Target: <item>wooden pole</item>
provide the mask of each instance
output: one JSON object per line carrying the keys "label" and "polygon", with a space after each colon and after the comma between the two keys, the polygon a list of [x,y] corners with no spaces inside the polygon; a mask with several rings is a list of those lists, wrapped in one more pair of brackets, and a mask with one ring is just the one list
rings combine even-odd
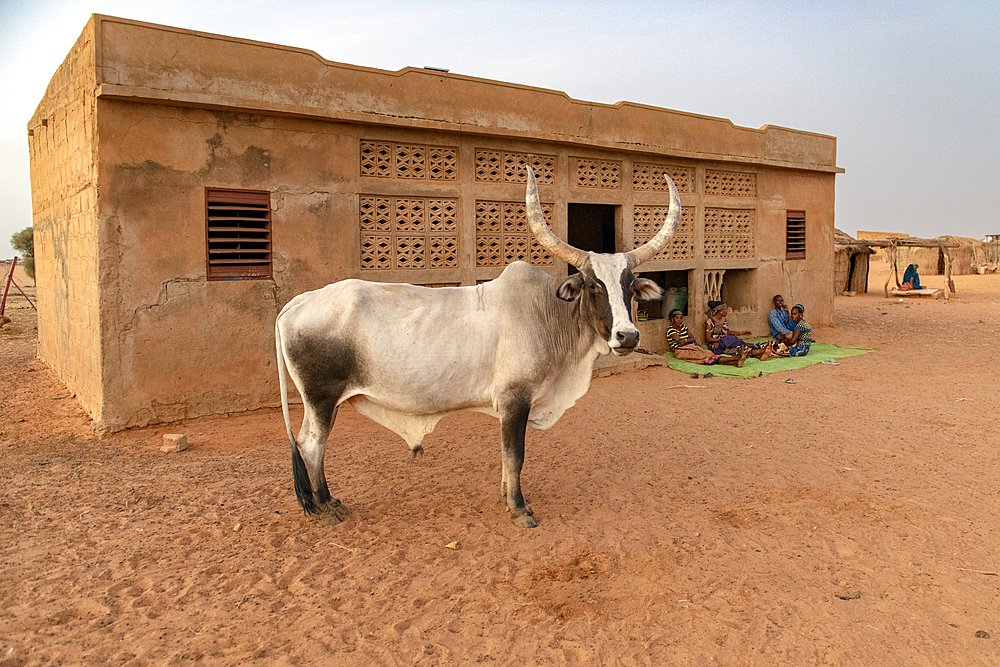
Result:
{"label": "wooden pole", "polygon": [[945,289],[944,294],[946,300],[950,299],[950,293],[953,293],[953,286],[951,274],[951,268],[950,253],[942,243],[941,250],[944,254],[945,264]]}
{"label": "wooden pole", "polygon": [[[895,242],[890,240],[889,251],[890,261],[891,265],[889,275],[888,273],[884,287],[884,294],[887,299],[889,295],[888,285],[896,266],[896,247]],[[898,282],[898,275],[897,277],[897,284]]]}
{"label": "wooden pole", "polygon": [[893,270],[896,287],[899,288],[901,285],[898,273],[898,245],[894,245]]}
{"label": "wooden pole", "polygon": [[13,279],[13,274],[19,257],[15,256],[12,263],[10,271],[7,278],[2,300],[0,300],[0,316],[4,315],[6,301],[10,286]]}

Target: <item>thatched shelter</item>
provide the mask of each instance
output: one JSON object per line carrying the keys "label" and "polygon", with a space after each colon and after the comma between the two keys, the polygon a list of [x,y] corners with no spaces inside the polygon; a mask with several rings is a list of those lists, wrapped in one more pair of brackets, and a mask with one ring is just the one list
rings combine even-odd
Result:
{"label": "thatched shelter", "polygon": [[[969,275],[974,273],[973,266],[987,263],[986,254],[986,244],[982,241],[971,238],[946,235],[937,237],[932,240],[943,241],[949,245],[949,249],[951,264],[951,271],[953,275]],[[943,275],[945,271],[945,259],[943,249],[939,247],[915,247],[906,249],[900,248],[900,261],[903,266],[913,263],[920,265],[920,275]]]}
{"label": "thatched shelter", "polygon": [[[857,240],[861,242],[874,241],[886,241],[890,239],[895,239],[906,238],[910,236],[908,233],[900,232],[891,232],[869,231],[858,230],[856,234]],[[873,247],[875,255],[869,259],[875,261],[890,262],[888,247]]]}
{"label": "thatched shelter", "polygon": [[863,241],[859,241],[838,229],[834,229],[834,294],[840,294],[846,292],[867,293],[867,287],[870,256],[876,252],[869,244]]}
{"label": "thatched shelter", "polygon": [[[924,239],[911,237],[882,240],[872,240],[865,242],[874,248],[888,248],[890,260],[890,273],[887,277],[884,288],[885,296],[901,294],[907,296],[938,296],[938,293],[946,299],[954,292],[954,284],[952,280],[952,264],[951,253],[960,247],[959,242],[943,237],[938,237],[934,239]],[[932,288],[902,292],[897,289],[900,285],[899,266],[917,262],[911,261],[912,250],[922,248],[940,252],[939,257],[943,257],[945,284],[943,290],[939,290]],[[889,284],[895,278],[896,287],[890,291]],[[920,274],[927,275],[922,265]]]}
{"label": "thatched shelter", "polygon": [[1000,234],[986,234],[984,242],[987,255],[987,263],[995,265],[1000,263]]}

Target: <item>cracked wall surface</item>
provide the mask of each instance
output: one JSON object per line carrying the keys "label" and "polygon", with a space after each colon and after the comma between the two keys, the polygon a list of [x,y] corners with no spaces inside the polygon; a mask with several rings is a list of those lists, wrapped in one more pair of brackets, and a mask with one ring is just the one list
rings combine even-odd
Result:
{"label": "cracked wall surface", "polygon": [[[343,220],[351,219],[356,200],[344,183],[344,137],[332,131],[317,132],[313,122],[110,100],[98,102],[101,255],[108,258],[101,276],[101,307],[109,323],[103,332],[106,407],[103,427],[110,429],[273,405],[278,392],[274,367],[273,322],[281,306],[296,293],[350,275],[357,250],[344,237]],[[205,187],[265,190],[271,193],[274,265],[274,280],[206,280]]]}

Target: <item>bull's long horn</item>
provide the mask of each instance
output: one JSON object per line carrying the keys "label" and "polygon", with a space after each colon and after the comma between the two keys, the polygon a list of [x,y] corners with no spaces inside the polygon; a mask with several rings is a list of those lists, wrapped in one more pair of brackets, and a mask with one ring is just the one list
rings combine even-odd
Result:
{"label": "bull's long horn", "polygon": [[536,178],[531,167],[527,165],[528,178],[526,190],[526,217],[532,232],[540,244],[558,258],[579,269],[584,263],[587,256],[585,252],[572,246],[555,236],[545,222],[539,201]]}
{"label": "bull's long horn", "polygon": [[677,229],[681,216],[681,205],[679,196],[675,185],[668,175],[664,174],[670,188],[670,203],[666,219],[659,231],[650,240],[640,247],[626,253],[629,266],[633,268],[649,260],[659,252],[667,245]]}

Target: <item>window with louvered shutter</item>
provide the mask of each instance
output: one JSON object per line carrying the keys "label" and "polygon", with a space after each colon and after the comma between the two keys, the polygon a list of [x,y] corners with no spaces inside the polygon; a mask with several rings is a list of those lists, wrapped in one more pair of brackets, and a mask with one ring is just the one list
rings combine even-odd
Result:
{"label": "window with louvered shutter", "polygon": [[270,196],[268,191],[258,191],[206,188],[206,208],[207,230],[206,236],[207,276],[209,280],[268,279],[272,276]]}
{"label": "window with louvered shutter", "polygon": [[786,211],[786,259],[805,259],[806,243],[806,215],[805,211]]}

